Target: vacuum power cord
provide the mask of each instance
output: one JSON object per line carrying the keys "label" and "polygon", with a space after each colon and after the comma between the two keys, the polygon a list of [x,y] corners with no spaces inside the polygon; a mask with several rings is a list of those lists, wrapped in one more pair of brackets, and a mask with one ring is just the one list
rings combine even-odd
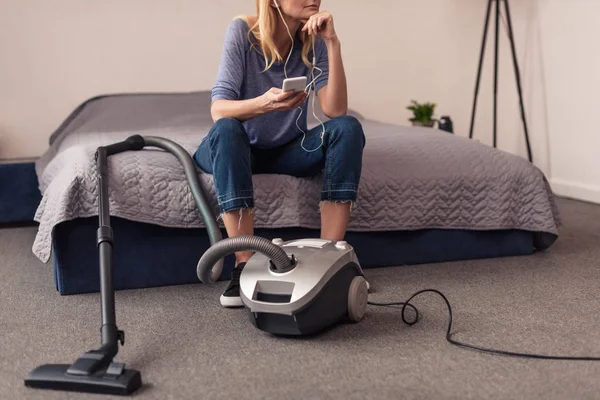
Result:
{"label": "vacuum power cord", "polygon": [[[600,357],[586,357],[564,356],[544,355],[529,353],[524,353],[500,350],[486,348],[458,341],[452,338],[452,333],[453,315],[450,303],[444,294],[437,290],[433,289],[424,289],[415,293],[405,302],[378,302],[368,301],[368,305],[389,307],[402,305],[401,317],[404,323],[411,326],[417,323],[419,319],[419,313],[416,307],[409,303],[412,299],[424,293],[430,292],[435,293],[443,299],[447,307],[449,315],[449,320],[446,335],[446,340],[452,344],[461,347],[480,351],[482,352],[515,357],[554,360],[589,361],[600,361]],[[411,320],[406,318],[406,307],[412,308],[415,313],[415,318]]]}

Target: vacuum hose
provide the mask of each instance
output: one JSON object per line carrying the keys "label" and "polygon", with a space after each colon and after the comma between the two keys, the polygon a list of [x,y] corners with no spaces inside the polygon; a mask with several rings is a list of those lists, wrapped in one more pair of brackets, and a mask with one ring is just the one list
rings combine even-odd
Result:
{"label": "vacuum hose", "polygon": [[224,257],[230,254],[241,251],[252,251],[259,252],[270,258],[273,269],[279,272],[285,272],[295,268],[295,258],[290,259],[284,250],[270,241],[261,237],[253,236],[240,236],[223,240],[222,235],[209,206],[198,177],[195,163],[186,150],[178,144],[168,139],[151,136],[142,137],[136,135],[119,144],[127,145],[133,149],[138,150],[145,146],[157,147],[173,154],[183,166],[187,180],[195,201],[200,211],[209,235],[211,246],[200,259],[197,265],[197,275],[202,283],[215,283],[219,278],[223,269]]}
{"label": "vacuum hose", "polygon": [[213,265],[224,257],[235,252],[242,251],[254,251],[262,253],[270,259],[273,267],[276,271],[281,273],[289,271],[295,267],[295,262],[294,258],[290,259],[284,250],[263,237],[243,235],[232,238],[225,239],[215,244],[204,253],[199,262],[197,268],[197,273],[200,280],[204,283],[213,283],[215,280],[210,272]]}
{"label": "vacuum hose", "polygon": [[[191,191],[197,206],[201,213],[202,218],[206,227],[211,245],[214,245],[222,240],[222,234],[216,222],[216,220],[209,206],[198,177],[195,163],[187,151],[177,143],[165,138],[149,136],[145,136],[143,139],[145,146],[151,146],[161,148],[173,154],[179,161],[183,167]],[[223,260],[219,260],[218,264],[213,262],[214,268],[203,272],[204,279],[200,278],[203,283],[208,276],[211,282],[215,282],[220,277],[223,267]]]}

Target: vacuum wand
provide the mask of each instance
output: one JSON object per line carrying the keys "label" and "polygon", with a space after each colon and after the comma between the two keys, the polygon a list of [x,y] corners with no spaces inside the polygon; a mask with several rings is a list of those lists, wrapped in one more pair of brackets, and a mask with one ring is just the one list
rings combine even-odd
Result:
{"label": "vacuum wand", "polygon": [[143,139],[136,137],[108,146],[98,148],[95,155],[97,167],[98,187],[98,211],[99,225],[97,231],[97,244],[99,253],[101,310],[101,348],[89,351],[80,356],[73,364],[49,364],[43,365],[31,371],[25,379],[25,386],[34,388],[80,392],[122,395],[131,394],[139,388],[142,384],[140,371],[126,369],[124,364],[112,362],[118,351],[118,343],[124,344],[124,332],[118,329],[116,324],[112,258],[113,238],[113,233],[110,222],[107,157],[116,153],[143,148]]}
{"label": "vacuum wand", "polygon": [[[25,379],[25,385],[32,388],[119,395],[128,395],[140,388],[142,384],[140,371],[126,369],[124,364],[112,362],[118,351],[118,344],[124,345],[125,333],[117,328],[115,312],[115,291],[113,279],[113,232],[110,221],[108,182],[108,157],[122,152],[142,150],[145,146],[155,146],[166,150],[176,156],[184,168],[189,185],[206,226],[211,244],[219,242],[222,238],[221,232],[212,213],[201,187],[196,169],[191,157],[181,146],[167,139],[156,137],[145,137],[134,135],[123,141],[98,148],[95,155],[98,184],[98,213],[99,225],[97,231],[97,243],[99,255],[101,310],[101,345],[99,349],[89,351],[80,356],[73,364],[48,364],[40,366],[29,373]],[[223,265],[221,261],[208,271],[209,276],[217,276],[221,274]]]}
{"label": "vacuum wand", "polygon": [[112,261],[113,234],[110,221],[108,187],[107,180],[108,180],[107,161],[108,150],[102,147],[97,150],[96,157],[98,172],[99,214],[99,226],[97,232],[97,243],[99,250],[101,301],[102,324],[101,331],[101,335],[102,345],[106,347],[113,357],[118,353],[118,338],[124,345],[124,332],[119,332],[116,325],[115,307],[114,300],[114,292],[113,269],[107,266],[111,265]]}

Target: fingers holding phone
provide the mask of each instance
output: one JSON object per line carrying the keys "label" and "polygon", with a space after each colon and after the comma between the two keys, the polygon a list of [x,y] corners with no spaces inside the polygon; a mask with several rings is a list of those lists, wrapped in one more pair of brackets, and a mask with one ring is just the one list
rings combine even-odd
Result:
{"label": "fingers holding phone", "polygon": [[267,112],[292,110],[300,106],[305,101],[308,94],[304,91],[297,92],[293,90],[284,91],[281,89],[273,87],[263,94],[262,97],[263,109]]}
{"label": "fingers holding phone", "polygon": [[308,95],[305,91],[293,92],[293,91],[283,92],[285,93],[291,92],[291,95],[285,99],[281,101],[276,104],[276,109],[273,111],[287,111],[292,110],[301,106],[306,99]]}

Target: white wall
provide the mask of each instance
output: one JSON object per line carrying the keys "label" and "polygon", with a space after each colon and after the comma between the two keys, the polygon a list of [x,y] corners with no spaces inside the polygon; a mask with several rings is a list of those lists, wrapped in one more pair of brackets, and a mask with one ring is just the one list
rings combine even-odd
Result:
{"label": "white wall", "polygon": [[599,110],[598,93],[600,89],[600,54],[597,50],[600,31],[598,20],[600,13],[600,1],[590,0],[545,0],[540,2],[540,13],[539,17],[543,41],[541,45],[544,63],[548,113],[547,117],[552,184],[553,188],[557,193],[567,196],[600,203],[600,136],[596,118]]}
{"label": "white wall", "polygon": [[[89,97],[104,93],[135,91],[185,91],[210,89],[214,80],[226,26],[235,15],[254,12],[254,0],[230,0],[219,2],[207,0],[98,0],[0,0],[0,158],[32,157],[40,155],[47,147],[47,137],[76,106]],[[457,134],[468,135],[476,71],[481,41],[486,0],[378,0],[368,3],[363,0],[323,0],[323,8],[333,13],[341,39],[350,92],[350,106],[369,117],[383,121],[406,124],[409,113],[405,108],[411,98],[438,103],[438,114],[452,115]],[[600,162],[594,153],[600,143],[593,130],[594,91],[600,89],[598,74],[598,55],[592,51],[600,29],[591,19],[600,12],[600,1],[582,0],[523,0],[510,2],[519,60],[521,65],[526,109],[535,164],[547,174],[559,194],[575,193],[578,197],[600,202]],[[498,144],[500,149],[526,156],[513,70],[506,35],[501,27]],[[474,136],[486,144],[492,144],[492,106],[493,36],[490,30]]]}
{"label": "white wall", "polygon": [[104,93],[136,91],[188,91],[210,88],[216,72],[221,45],[226,25],[238,13],[253,12],[253,2],[245,0],[209,1],[191,0],[85,0],[0,0],[0,135],[0,157],[16,157],[37,156],[46,149],[48,136],[76,106],[87,98]]}
{"label": "white wall", "polygon": [[[87,98],[102,93],[129,91],[180,91],[210,89],[214,79],[226,26],[236,14],[254,13],[253,0],[230,0],[219,2],[204,0],[153,1],[143,0],[111,0],[95,1],[61,0],[0,0],[0,41],[3,73],[0,77],[0,157],[36,156],[45,150],[48,135],[74,107]],[[485,5],[481,0],[432,0],[416,2],[409,0],[380,0],[371,2],[367,11],[364,0],[323,0],[323,8],[332,12],[343,44],[343,51],[349,83],[351,106],[370,117],[388,122],[407,123],[409,113],[405,108],[411,98],[434,101],[439,104],[438,112],[452,114],[457,131],[465,133],[468,128]],[[491,85],[483,85],[477,123],[477,138],[490,143]],[[513,147],[511,135],[502,132],[500,146]],[[487,68],[483,79],[490,82],[491,68]],[[501,100],[500,109],[507,111]],[[506,57],[503,64],[510,66]],[[509,95],[507,90],[501,99]]]}

